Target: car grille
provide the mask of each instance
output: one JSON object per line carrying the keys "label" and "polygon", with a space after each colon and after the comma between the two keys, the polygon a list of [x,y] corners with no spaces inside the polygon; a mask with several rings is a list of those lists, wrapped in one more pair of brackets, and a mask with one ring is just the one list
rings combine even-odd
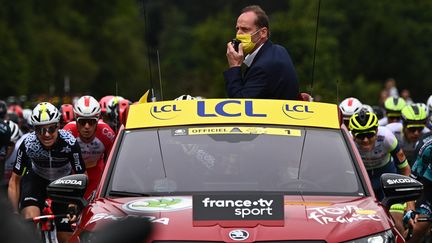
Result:
{"label": "car grille", "polygon": [[225,242],[211,241],[153,241],[153,243],[223,243]]}
{"label": "car grille", "polygon": [[287,240],[283,241],[258,241],[254,243],[326,243],[326,241],[312,240],[313,241],[307,240],[304,241],[300,240]]}
{"label": "car grille", "polygon": [[[257,241],[254,243],[326,243],[326,241],[316,241],[318,240],[312,241],[307,241],[291,240],[288,240],[284,241]],[[153,243],[223,243],[225,242],[209,241],[153,241]]]}

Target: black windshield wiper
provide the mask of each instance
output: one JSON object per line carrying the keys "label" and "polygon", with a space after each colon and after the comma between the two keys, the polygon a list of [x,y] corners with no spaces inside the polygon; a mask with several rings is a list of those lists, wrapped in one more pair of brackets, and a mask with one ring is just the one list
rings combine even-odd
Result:
{"label": "black windshield wiper", "polygon": [[134,197],[147,196],[151,196],[150,194],[142,193],[133,192],[121,191],[110,191],[109,194],[111,196],[128,197]]}

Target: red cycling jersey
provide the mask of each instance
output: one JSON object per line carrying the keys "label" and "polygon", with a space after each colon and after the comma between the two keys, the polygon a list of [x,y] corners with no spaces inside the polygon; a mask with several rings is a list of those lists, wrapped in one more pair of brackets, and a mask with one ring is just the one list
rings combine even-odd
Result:
{"label": "red cycling jersey", "polygon": [[82,157],[86,165],[89,180],[87,189],[85,194],[85,198],[88,199],[92,192],[96,189],[98,185],[105,165],[105,161],[107,158],[110,152],[115,139],[115,134],[108,124],[105,123],[101,120],[99,120],[95,133],[96,133],[94,138],[91,142],[87,143],[83,142],[80,138],[76,123],[75,121],[69,122],[63,129],[68,131],[72,133],[74,137],[76,137],[81,149]]}

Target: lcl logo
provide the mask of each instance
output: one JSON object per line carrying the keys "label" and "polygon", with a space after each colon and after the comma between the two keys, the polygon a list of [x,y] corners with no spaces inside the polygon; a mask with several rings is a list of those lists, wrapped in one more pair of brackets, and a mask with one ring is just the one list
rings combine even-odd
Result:
{"label": "lcl logo", "polygon": [[169,120],[175,118],[181,110],[176,104],[172,105],[168,104],[169,105],[158,106],[156,105],[152,107],[151,108],[150,112],[153,117],[160,120]]}
{"label": "lcl logo", "polygon": [[301,105],[303,104],[293,105],[292,105],[287,104],[283,105],[282,109],[285,115],[293,119],[299,120],[303,120],[308,119],[312,117],[314,113],[314,111],[312,111],[308,105]]}
{"label": "lcl logo", "polygon": [[238,241],[242,241],[248,239],[249,235],[249,233],[245,230],[239,229],[237,230],[233,230],[229,232],[229,237],[233,240]]}

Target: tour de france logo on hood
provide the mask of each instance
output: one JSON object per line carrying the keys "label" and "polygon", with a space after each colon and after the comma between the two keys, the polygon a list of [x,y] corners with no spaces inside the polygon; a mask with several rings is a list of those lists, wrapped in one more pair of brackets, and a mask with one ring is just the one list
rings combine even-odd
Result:
{"label": "tour de france logo on hood", "polygon": [[166,212],[182,210],[187,209],[192,207],[192,202],[191,198],[181,197],[151,197],[153,198],[148,198],[136,200],[127,203],[122,206],[123,209],[128,211],[135,212]]}

